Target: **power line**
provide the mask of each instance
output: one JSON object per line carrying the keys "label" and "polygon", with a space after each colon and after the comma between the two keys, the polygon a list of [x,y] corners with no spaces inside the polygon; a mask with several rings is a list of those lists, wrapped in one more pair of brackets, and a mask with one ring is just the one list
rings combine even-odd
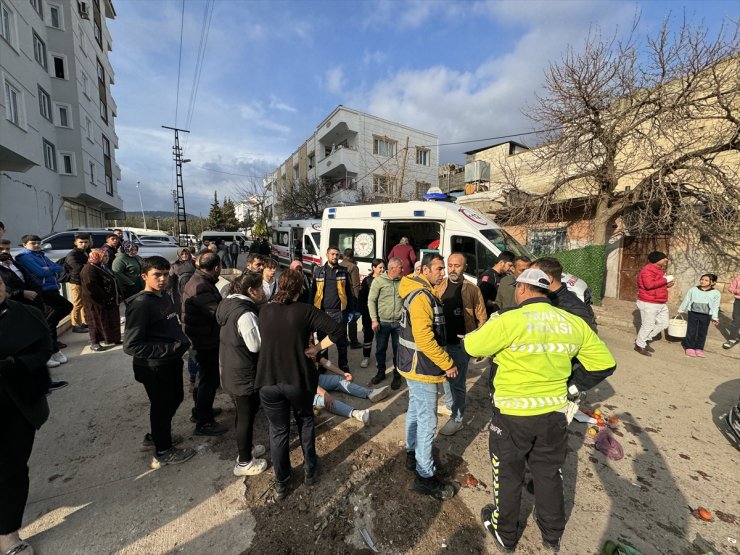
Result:
{"label": "power line", "polygon": [[204,61],[214,8],[215,8],[215,0],[210,0],[206,4],[203,19],[203,23],[201,33],[201,37],[194,75],[189,106],[186,119],[186,127],[190,126],[194,113]]}
{"label": "power line", "polygon": [[176,126],[177,124],[179,102],[180,82],[181,68],[182,54],[183,38],[184,18],[185,4],[185,0],[182,0],[181,19],[180,42],[179,48],[178,65],[177,89],[176,94],[175,122]]}
{"label": "power line", "polygon": [[508,138],[538,134],[563,129],[559,127],[521,133],[515,133],[494,137],[462,141],[446,143],[442,143],[433,145],[419,145],[425,148],[430,148],[436,146],[449,146],[479,142],[483,142],[496,140],[500,140]]}
{"label": "power line", "polygon": [[190,167],[200,169],[206,171],[234,176],[251,178],[258,179],[262,179],[265,175],[257,175],[243,174],[230,172],[208,168],[192,164]]}

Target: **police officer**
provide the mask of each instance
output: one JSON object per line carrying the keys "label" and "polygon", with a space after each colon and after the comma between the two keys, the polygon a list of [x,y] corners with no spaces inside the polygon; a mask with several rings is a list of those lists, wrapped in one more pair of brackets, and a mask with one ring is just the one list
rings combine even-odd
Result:
{"label": "police officer", "polygon": [[[484,506],[481,513],[482,522],[501,552],[514,552],[522,529],[519,519],[522,484],[527,463],[532,474],[535,490],[535,519],[542,535],[543,546],[551,551],[558,551],[565,524],[563,487],[560,469],[566,458],[568,396],[590,389],[614,372],[617,364],[606,346],[582,319],[553,306],[547,296],[550,281],[545,273],[538,269],[526,269],[516,280],[515,293],[516,307],[493,315],[482,327],[465,336],[465,350],[472,356],[494,356],[498,368],[493,380],[494,406],[489,435],[489,448],[493,471],[493,504]],[[571,359],[577,356],[581,364],[572,370]]]}

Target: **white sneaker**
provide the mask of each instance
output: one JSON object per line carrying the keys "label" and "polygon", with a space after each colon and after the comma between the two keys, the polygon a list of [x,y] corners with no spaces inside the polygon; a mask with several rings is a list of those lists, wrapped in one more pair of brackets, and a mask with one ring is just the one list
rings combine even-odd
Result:
{"label": "white sneaker", "polygon": [[355,419],[363,423],[363,425],[368,425],[370,418],[370,409],[365,409],[363,410],[353,410],[351,416]]}
{"label": "white sneaker", "polygon": [[61,364],[65,364],[68,360],[67,358],[62,351],[56,351],[58,352],[52,354],[51,356],[51,360],[53,360]]}
{"label": "white sneaker", "polygon": [[439,405],[438,404],[437,412],[438,414],[447,416],[451,416],[453,414],[452,413],[451,409],[447,408],[447,406],[443,404]]}
{"label": "white sneaker", "polygon": [[266,450],[264,446],[263,445],[255,444],[252,449],[251,453],[253,458],[261,457],[261,456],[265,454]]}
{"label": "white sneaker", "polygon": [[360,367],[363,368],[367,368],[369,364],[369,358],[363,358],[360,364]]}
{"label": "white sneaker", "polygon": [[267,461],[264,459],[254,458],[248,463],[239,463],[238,459],[232,473],[236,476],[242,476],[257,475],[263,472],[267,467]]}
{"label": "white sneaker", "polygon": [[61,363],[56,360],[55,361],[52,354],[52,358],[49,359],[46,363],[47,368],[54,368],[59,367]]}
{"label": "white sneaker", "polygon": [[387,397],[391,393],[391,389],[387,385],[382,387],[371,390],[368,395],[368,399],[372,402],[377,402]]}
{"label": "white sneaker", "polygon": [[454,435],[456,433],[463,427],[463,423],[461,421],[457,421],[453,418],[450,418],[447,422],[439,431],[440,434],[448,436]]}

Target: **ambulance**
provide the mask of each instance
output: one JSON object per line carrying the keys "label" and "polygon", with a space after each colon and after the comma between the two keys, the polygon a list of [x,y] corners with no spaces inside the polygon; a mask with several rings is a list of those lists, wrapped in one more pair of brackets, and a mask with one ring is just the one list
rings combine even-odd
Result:
{"label": "ambulance", "polygon": [[[493,266],[499,253],[505,249],[518,255],[536,258],[505,230],[474,209],[449,202],[433,201],[412,201],[401,203],[329,207],[324,210],[321,226],[321,255],[330,246],[337,246],[341,254],[347,248],[353,248],[355,261],[362,277],[371,273],[371,261],[376,258],[387,260],[387,253],[405,236],[416,251],[419,260],[425,252],[438,252],[446,259],[453,251],[465,254],[467,261],[466,279],[476,284],[483,273]],[[583,280],[564,272],[562,281],[585,302],[590,303],[591,295],[587,285]]]}
{"label": "ambulance", "polygon": [[289,220],[279,221],[273,229],[272,238],[272,255],[277,259],[279,264],[288,267],[293,260],[298,259],[302,261],[304,270],[312,272],[314,267],[323,264],[323,252],[319,249],[321,229],[321,220],[314,219],[310,220]]}

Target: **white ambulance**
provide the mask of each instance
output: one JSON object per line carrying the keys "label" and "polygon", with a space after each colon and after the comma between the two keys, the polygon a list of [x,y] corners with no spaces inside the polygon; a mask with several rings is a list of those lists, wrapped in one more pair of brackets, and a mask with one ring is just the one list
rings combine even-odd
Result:
{"label": "white ambulance", "polygon": [[[346,248],[353,248],[356,262],[362,277],[370,273],[370,263],[374,258],[387,259],[387,253],[405,236],[416,251],[419,259],[427,251],[439,251],[445,258],[454,252],[465,253],[467,260],[466,279],[475,283],[485,271],[493,266],[499,253],[504,250],[535,259],[533,255],[506,231],[476,210],[449,202],[433,201],[413,201],[402,203],[331,207],[324,210],[321,226],[321,254],[330,246],[337,246],[341,254]],[[591,294],[586,283],[577,277],[564,273],[563,282],[583,300],[590,303]]]}
{"label": "white ambulance", "polygon": [[314,266],[323,264],[323,252],[319,249],[321,229],[321,220],[287,220],[281,221],[273,228],[272,241],[272,254],[278,261],[280,265],[287,266],[295,259],[301,260],[305,270],[312,271]]}

